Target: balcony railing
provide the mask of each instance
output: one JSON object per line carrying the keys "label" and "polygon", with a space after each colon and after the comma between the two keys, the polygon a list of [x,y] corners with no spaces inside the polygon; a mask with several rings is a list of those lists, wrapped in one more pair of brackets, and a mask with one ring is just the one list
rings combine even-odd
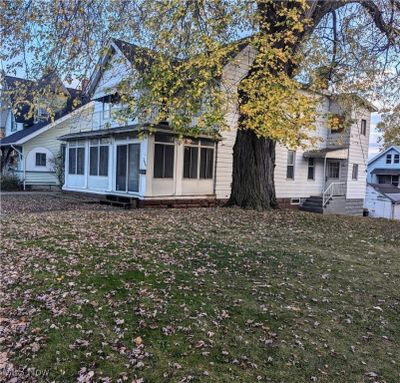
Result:
{"label": "balcony railing", "polygon": [[111,111],[98,111],[90,113],[83,113],[74,117],[71,123],[70,133],[77,133],[85,131],[92,131],[97,130],[110,129],[118,127],[123,127],[135,123],[135,121],[124,116],[123,115],[123,108],[119,108],[113,107]]}

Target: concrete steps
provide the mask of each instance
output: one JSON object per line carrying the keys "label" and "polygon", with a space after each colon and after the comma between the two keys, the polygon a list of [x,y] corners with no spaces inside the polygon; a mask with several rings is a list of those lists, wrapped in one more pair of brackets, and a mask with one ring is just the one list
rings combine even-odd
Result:
{"label": "concrete steps", "polygon": [[318,213],[322,214],[324,210],[323,205],[323,201],[322,196],[312,196],[308,198],[300,205],[299,209],[303,211]]}

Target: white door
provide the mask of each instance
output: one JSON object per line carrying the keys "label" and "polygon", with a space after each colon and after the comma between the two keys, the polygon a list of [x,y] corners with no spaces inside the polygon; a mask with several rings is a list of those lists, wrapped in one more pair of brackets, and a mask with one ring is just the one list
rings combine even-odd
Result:
{"label": "white door", "polygon": [[341,169],[340,168],[340,160],[329,160],[328,158],[326,165],[326,174],[325,185],[325,189],[333,182],[339,182]]}

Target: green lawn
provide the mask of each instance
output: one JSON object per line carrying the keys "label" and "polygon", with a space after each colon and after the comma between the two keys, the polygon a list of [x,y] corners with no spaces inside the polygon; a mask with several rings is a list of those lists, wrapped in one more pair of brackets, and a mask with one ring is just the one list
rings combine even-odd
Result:
{"label": "green lawn", "polygon": [[6,214],[1,220],[1,238],[0,363],[17,368],[24,366],[44,370],[49,375],[37,381],[80,382],[190,382],[400,382],[400,223],[364,218],[324,216],[290,211],[256,212],[233,209],[212,209],[104,211],[86,206],[81,209],[69,209],[47,212]]}

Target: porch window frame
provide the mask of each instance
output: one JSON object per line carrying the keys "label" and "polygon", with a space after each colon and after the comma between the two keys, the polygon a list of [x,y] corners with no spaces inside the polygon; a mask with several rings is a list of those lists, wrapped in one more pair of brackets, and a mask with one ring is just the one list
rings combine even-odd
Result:
{"label": "porch window frame", "polygon": [[[174,179],[175,175],[175,161],[176,153],[175,146],[176,148],[175,141],[175,136],[163,133],[155,133],[154,137],[153,172],[153,179]],[[168,176],[169,172],[166,165],[167,161],[166,151],[166,147],[172,148],[172,155],[171,164],[168,165],[172,167],[172,176]],[[162,147],[162,164],[157,163],[155,159],[156,159],[156,147]],[[161,166],[161,174],[156,175],[156,166]]]}
{"label": "porch window frame", "polygon": [[[85,143],[83,142],[71,142],[68,147],[68,174],[71,175],[78,175],[80,176],[85,175]],[[81,151],[83,150],[83,156],[82,154],[83,163],[78,167],[78,161],[79,157],[78,154],[78,150]],[[75,161],[73,170],[71,173],[71,161],[73,157]],[[78,172],[78,168],[82,167],[83,171],[84,172]],[[71,154],[72,151],[74,151],[74,155],[72,157]]]}
{"label": "porch window frame", "polygon": [[[188,180],[212,180],[214,177],[215,146],[215,142],[209,139],[203,139],[187,139],[184,145],[183,149],[184,153],[183,164],[183,179]],[[194,177],[189,177],[185,175],[185,164],[186,148],[191,148],[197,150],[197,156],[196,173]],[[205,153],[210,153],[211,150],[211,175],[208,170],[210,170],[208,166],[210,163],[208,159],[209,155]],[[205,168],[202,167],[204,160],[205,162]],[[189,170],[193,167],[189,166]]]}
{"label": "porch window frame", "polygon": [[[108,177],[109,169],[110,151],[110,147],[108,141],[105,142],[101,139],[96,139],[94,140],[90,140],[89,145],[89,176],[96,177]],[[107,152],[106,158],[107,158],[105,170],[105,173],[100,174],[102,169],[100,165],[102,157],[102,149],[107,148],[106,154]],[[96,149],[97,153],[96,162],[96,172],[92,174],[92,149]]]}

